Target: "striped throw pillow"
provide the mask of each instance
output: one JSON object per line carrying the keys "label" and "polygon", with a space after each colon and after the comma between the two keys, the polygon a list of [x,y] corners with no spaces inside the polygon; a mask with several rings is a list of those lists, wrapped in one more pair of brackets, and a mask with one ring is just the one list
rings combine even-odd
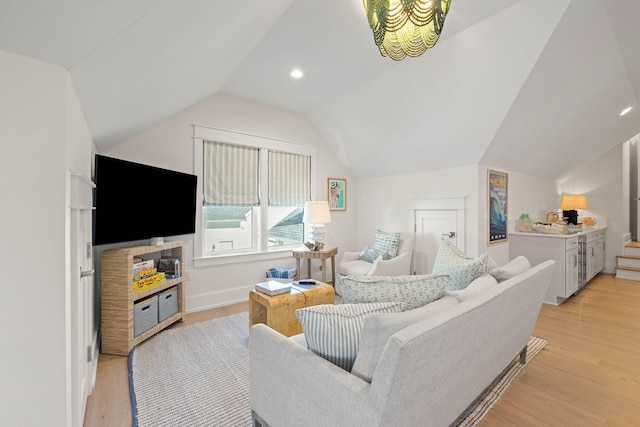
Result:
{"label": "striped throw pillow", "polygon": [[403,304],[399,302],[384,302],[384,303],[325,305],[312,306],[296,310],[296,315],[301,323],[305,337],[310,350],[321,357],[346,370],[350,371],[357,356],[362,328],[366,316],[373,313],[388,313],[401,312]]}

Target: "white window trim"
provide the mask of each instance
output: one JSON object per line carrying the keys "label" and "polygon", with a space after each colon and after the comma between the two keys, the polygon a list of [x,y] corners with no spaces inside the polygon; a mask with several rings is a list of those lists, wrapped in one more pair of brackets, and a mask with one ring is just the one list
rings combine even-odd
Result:
{"label": "white window trim", "polygon": [[[260,250],[249,250],[245,252],[227,253],[206,256],[203,252],[203,217],[202,213],[203,193],[203,149],[204,141],[215,141],[252,147],[294,153],[311,157],[311,194],[315,196],[317,188],[317,160],[318,148],[314,146],[262,136],[245,133],[198,124],[193,124],[194,162],[194,173],[197,177],[197,197],[196,232],[194,236],[194,267],[229,264],[248,261],[279,258],[290,257],[291,246],[280,246],[270,249],[266,243],[261,244]],[[267,186],[261,186],[260,209],[266,208],[268,201],[268,195],[264,193]],[[267,182],[268,176],[268,164],[261,163],[261,182]],[[262,233],[268,225],[267,219],[263,214],[260,229]],[[267,162],[266,156],[261,156],[261,162]]]}

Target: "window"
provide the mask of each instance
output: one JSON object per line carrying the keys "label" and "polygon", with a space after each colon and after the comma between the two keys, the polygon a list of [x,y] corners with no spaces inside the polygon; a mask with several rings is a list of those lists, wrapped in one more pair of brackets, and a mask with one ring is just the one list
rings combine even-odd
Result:
{"label": "window", "polygon": [[309,146],[210,128],[195,126],[195,165],[201,196],[200,225],[196,234],[195,252],[196,258],[275,251],[302,244],[304,240],[302,219],[304,203],[310,199],[315,185],[312,173],[317,149]]}

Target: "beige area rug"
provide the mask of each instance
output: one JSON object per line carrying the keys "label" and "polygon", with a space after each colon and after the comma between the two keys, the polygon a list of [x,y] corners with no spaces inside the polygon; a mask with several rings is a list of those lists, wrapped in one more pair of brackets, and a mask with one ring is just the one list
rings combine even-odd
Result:
{"label": "beige area rug", "polygon": [[[236,314],[164,331],[134,348],[129,357],[129,377],[134,427],[169,426],[198,426],[233,427],[252,426],[249,399],[248,312]],[[515,360],[505,374],[471,406],[453,425],[458,426],[474,426],[495,403],[524,366]],[[546,345],[547,341],[537,337],[530,337],[526,364]]]}

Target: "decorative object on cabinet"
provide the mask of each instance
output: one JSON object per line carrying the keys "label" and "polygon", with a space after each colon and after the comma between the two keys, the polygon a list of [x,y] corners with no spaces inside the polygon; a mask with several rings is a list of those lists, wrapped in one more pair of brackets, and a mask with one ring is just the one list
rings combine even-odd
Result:
{"label": "decorative object on cabinet", "polygon": [[518,231],[523,232],[531,232],[533,231],[532,226],[533,225],[531,220],[528,214],[521,214],[521,215],[518,220],[517,227]]}
{"label": "decorative object on cabinet", "polygon": [[347,203],[346,205],[347,183],[346,179],[332,178],[328,178],[328,197],[330,208],[330,210],[337,211],[346,211]]}
{"label": "decorative object on cabinet", "polygon": [[[102,339],[101,352],[109,354],[128,355],[133,347],[170,325],[183,319],[185,311],[185,282],[183,272],[180,268],[183,255],[183,242],[169,242],[159,246],[141,246],[106,250],[101,255],[101,285]],[[174,271],[178,278],[166,278],[164,272],[154,274],[148,277],[153,284],[141,287],[133,287],[140,275],[155,269],[161,257],[177,260],[178,271]],[[154,276],[164,276],[159,280],[155,280]]]}
{"label": "decorative object on cabinet", "polygon": [[308,227],[308,237],[309,241],[304,244],[312,251],[317,251],[322,250],[324,246],[325,224],[330,223],[331,219],[328,202],[324,201],[307,201],[304,206],[303,223]]}
{"label": "decorative object on cabinet", "polygon": [[489,218],[489,245],[506,242],[508,240],[507,233],[508,201],[508,174],[504,172],[500,172],[493,170],[488,170],[488,196]]}
{"label": "decorative object on cabinet", "polygon": [[562,195],[561,208],[563,211],[563,216],[569,224],[578,225],[578,209],[587,209],[586,195],[579,195],[573,194],[571,195]]}

